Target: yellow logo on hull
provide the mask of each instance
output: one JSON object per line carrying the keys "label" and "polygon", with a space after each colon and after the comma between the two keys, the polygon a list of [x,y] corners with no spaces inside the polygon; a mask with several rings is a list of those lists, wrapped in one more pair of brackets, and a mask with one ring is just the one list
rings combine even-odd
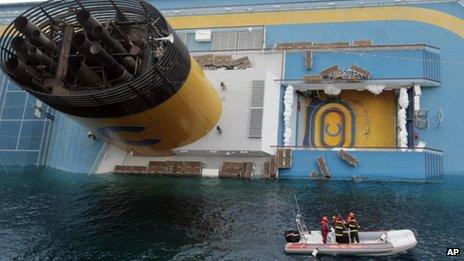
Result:
{"label": "yellow logo on hull", "polygon": [[350,108],[346,105],[339,103],[328,103],[317,108],[313,116],[314,117],[311,121],[311,127],[312,133],[311,137],[313,145],[317,147],[351,147],[354,143],[354,134],[355,118]]}

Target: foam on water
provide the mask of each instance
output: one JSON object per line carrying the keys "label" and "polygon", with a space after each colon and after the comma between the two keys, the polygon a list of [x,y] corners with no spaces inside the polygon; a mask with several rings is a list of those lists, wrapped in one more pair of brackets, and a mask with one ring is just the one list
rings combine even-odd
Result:
{"label": "foam on water", "polygon": [[258,180],[254,181],[189,178],[151,177],[136,177],[107,175],[93,176],[67,173],[48,169],[41,171],[31,170],[20,173],[12,171],[8,174],[0,174],[0,260],[11,259],[115,259],[250,259],[257,260],[308,259],[300,256],[286,256],[283,252],[284,240],[282,231],[293,227],[296,211],[292,196],[295,191],[308,226],[317,227],[321,215],[339,212],[343,215],[352,210],[356,212],[362,229],[410,228],[416,233],[418,245],[413,251],[400,257],[419,260],[444,258],[446,247],[462,247],[464,243],[462,218],[464,214],[464,177],[448,177],[441,183],[369,181],[363,182],[341,181],[274,181]]}

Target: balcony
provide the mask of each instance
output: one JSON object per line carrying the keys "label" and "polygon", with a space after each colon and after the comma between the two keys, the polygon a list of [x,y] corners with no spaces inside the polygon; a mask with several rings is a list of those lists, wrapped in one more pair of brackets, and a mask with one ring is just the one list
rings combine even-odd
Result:
{"label": "balcony", "polygon": [[[434,47],[420,44],[415,45],[378,45],[366,47],[362,47],[350,46],[339,48],[315,49],[311,50],[312,67],[308,68],[307,63],[307,56],[306,52],[299,51],[286,53],[285,62],[286,63],[284,80],[282,81],[284,85],[292,85],[298,90],[320,90],[330,84],[343,89],[360,90],[369,84],[375,84],[384,85],[386,89],[394,89],[409,85],[416,83],[424,87],[434,87],[439,86],[441,82],[440,75],[440,50]],[[347,72],[352,65],[360,66],[370,73],[369,78],[358,80],[330,78],[308,80],[304,81],[302,77],[310,75],[315,76],[320,75],[322,71],[336,64],[340,68],[340,72]]]}
{"label": "balcony", "polygon": [[353,167],[346,163],[338,154],[339,148],[321,148],[299,147],[278,147],[280,148],[292,148],[292,164],[291,168],[279,170],[279,178],[300,179],[308,179],[311,172],[319,169],[316,162],[317,157],[324,157],[333,179],[350,179],[354,177],[359,177],[369,179],[406,180],[428,180],[426,181],[441,180],[443,177],[443,151],[427,148],[416,148],[412,149],[394,148],[345,148],[343,149],[356,158],[359,163],[357,167]]}

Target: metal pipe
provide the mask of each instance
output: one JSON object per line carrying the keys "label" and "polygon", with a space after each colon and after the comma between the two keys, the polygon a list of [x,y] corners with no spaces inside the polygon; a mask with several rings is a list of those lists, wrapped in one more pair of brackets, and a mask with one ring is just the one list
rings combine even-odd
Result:
{"label": "metal pipe", "polygon": [[12,39],[11,44],[12,49],[16,52],[16,55],[28,63],[34,65],[38,65],[40,64],[40,60],[35,59],[28,54],[29,49],[33,46],[23,37],[17,36]]}
{"label": "metal pipe", "polygon": [[22,82],[27,85],[31,85],[41,91],[45,91],[41,84],[40,73],[28,65],[20,59],[15,57],[10,57],[5,63],[5,67],[8,73],[18,80],[18,81]]}
{"label": "metal pipe", "polygon": [[69,73],[71,76],[75,76],[81,83],[86,84],[100,84],[103,82],[101,76],[93,70],[86,65],[85,63],[78,59],[71,59],[69,62]]}
{"label": "metal pipe", "polygon": [[124,53],[128,51],[117,41],[111,37],[111,34],[91,15],[89,11],[84,9],[77,12],[77,20],[84,28],[86,33],[95,37],[102,41],[117,52]]}
{"label": "metal pipe", "polygon": [[28,54],[36,59],[40,60],[41,63],[49,67],[52,67],[54,63],[53,60],[37,48],[38,47],[31,46],[31,48],[29,48]]}
{"label": "metal pipe", "polygon": [[[120,53],[127,53],[127,51],[122,44],[115,40],[107,30],[91,15],[89,11],[82,9],[77,12],[77,21],[83,26],[85,30],[88,35],[100,40],[107,46],[111,48],[113,52]],[[128,71],[135,72],[136,63],[134,58],[125,56],[127,57],[122,57],[118,59],[124,66]]]}
{"label": "metal pipe", "polygon": [[54,63],[52,59],[37,48],[33,46],[31,46],[28,51],[29,56],[34,58],[35,59],[40,60],[41,63],[49,67],[53,66]]}
{"label": "metal pipe", "polygon": [[54,51],[55,50],[57,49],[57,45],[52,41],[33,23],[29,21],[27,17],[21,16],[17,18],[16,18],[14,22],[14,27],[20,32],[28,38],[30,39],[32,44],[42,46]]}
{"label": "metal pipe", "polygon": [[142,48],[138,45],[136,45],[132,47],[131,46],[130,53],[133,57],[134,56],[142,57]]}
{"label": "metal pipe", "polygon": [[91,16],[90,12],[85,9],[80,9],[76,14],[76,18],[79,23],[83,26],[86,32],[89,36],[93,36],[92,34],[93,28],[97,27],[95,26],[100,26],[100,24],[96,19]]}
{"label": "metal pipe", "polygon": [[11,47],[12,47],[14,51],[18,52],[27,53],[27,51],[30,47],[31,46],[29,42],[24,38],[20,36],[17,36],[13,38],[11,42]]}
{"label": "metal pipe", "polygon": [[94,55],[101,61],[104,66],[110,66],[115,63],[117,63],[117,62],[114,57],[109,54],[102,48],[100,44],[96,43],[95,43],[91,45],[90,49],[90,53],[93,55]]}
{"label": "metal pipe", "polygon": [[72,38],[72,44],[86,59],[86,63],[89,65],[100,65],[103,63],[92,54],[90,52],[91,43],[88,39],[84,32],[80,32],[75,34],[74,34]]}
{"label": "metal pipe", "polygon": [[150,45],[146,43],[142,52],[142,60],[141,69],[142,73],[143,73],[147,72],[151,67],[152,69],[153,59],[153,53],[152,49]]}
{"label": "metal pipe", "polygon": [[36,47],[31,45],[25,38],[17,36],[13,39],[11,43],[12,48],[16,51],[17,55],[22,59],[30,64],[34,65],[38,65],[42,64],[51,67],[54,63],[52,59],[41,51]]}
{"label": "metal pipe", "polygon": [[[100,44],[96,43],[91,46],[90,50],[91,54],[95,55],[98,58],[103,61],[103,66],[107,69],[108,73],[107,75],[108,75],[115,76],[110,78],[114,79],[123,80],[129,80],[131,76],[131,74],[126,71],[124,67],[120,64],[109,54],[102,48]],[[123,79],[119,78],[123,77]]]}
{"label": "metal pipe", "polygon": [[132,55],[137,56],[141,58],[140,73],[144,74],[143,73],[147,72],[152,64],[153,57],[152,52],[152,50],[148,44],[145,44],[143,49],[139,46],[137,45],[132,47],[130,51]]}
{"label": "metal pipe", "polygon": [[113,51],[120,53],[128,52],[127,51],[118,41],[113,38],[107,30],[100,25],[94,27],[92,32],[94,36],[100,40],[106,45],[113,49]]}
{"label": "metal pipe", "polygon": [[[111,80],[112,83],[121,82],[123,82],[128,81],[132,79],[132,74],[131,74],[126,70],[125,69],[121,75],[118,76],[120,77],[115,77],[112,79]],[[113,70],[111,69],[113,68],[108,68],[109,71]]]}
{"label": "metal pipe", "polygon": [[126,33],[121,30],[119,26],[118,26],[113,22],[111,22],[109,27],[108,28],[109,33],[113,35],[117,38],[123,38],[125,43],[126,43],[126,47],[130,48],[129,49],[133,47],[134,45],[129,38]]}
{"label": "metal pipe", "polygon": [[[102,41],[102,42],[113,50],[113,52],[122,53],[127,53],[127,51],[123,46],[123,45],[113,38],[107,30],[100,25],[94,28],[93,29],[93,35],[98,39]],[[132,57],[126,56],[127,57],[122,57],[118,59],[129,71],[134,72],[136,63],[134,59]]]}

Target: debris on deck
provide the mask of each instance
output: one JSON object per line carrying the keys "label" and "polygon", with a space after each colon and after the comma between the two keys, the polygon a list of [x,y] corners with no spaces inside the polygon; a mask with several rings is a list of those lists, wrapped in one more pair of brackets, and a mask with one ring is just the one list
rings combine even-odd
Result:
{"label": "debris on deck", "polygon": [[254,176],[255,170],[255,164],[252,162],[223,162],[223,165],[219,173],[219,177],[224,178],[239,178],[250,179]]}
{"label": "debris on deck", "polygon": [[233,69],[240,70],[249,68],[253,68],[252,67],[250,60],[248,56],[244,56],[236,59],[233,59],[231,55],[217,55],[210,54],[206,55],[202,55],[194,56],[194,58],[202,68],[213,69],[227,69],[231,70]]}
{"label": "debris on deck", "polygon": [[318,178],[319,174],[320,173],[316,170],[313,170],[310,174],[310,178],[314,179],[317,178]]}
{"label": "debris on deck", "polygon": [[271,156],[270,158],[270,162],[265,162],[264,165],[263,178],[270,178],[272,179],[277,178],[278,174],[278,170],[276,160],[276,156]]}
{"label": "debris on deck", "polygon": [[313,68],[313,54],[311,50],[305,52],[305,64],[306,68],[310,70],[311,69]]}
{"label": "debris on deck", "polygon": [[290,168],[291,168],[292,164],[292,150],[290,149],[278,149],[276,156],[277,168],[281,169]]}
{"label": "debris on deck", "polygon": [[329,179],[331,178],[331,176],[326,162],[324,158],[322,157],[318,157],[317,159],[317,163],[319,167],[320,171],[324,177],[324,178]]}
{"label": "debris on deck", "polygon": [[151,174],[162,175],[166,174],[166,162],[164,161],[150,161],[147,170],[147,174]]}
{"label": "debris on deck", "polygon": [[358,160],[353,156],[344,150],[340,150],[338,153],[339,156],[348,164],[353,167],[357,167],[358,165]]}

